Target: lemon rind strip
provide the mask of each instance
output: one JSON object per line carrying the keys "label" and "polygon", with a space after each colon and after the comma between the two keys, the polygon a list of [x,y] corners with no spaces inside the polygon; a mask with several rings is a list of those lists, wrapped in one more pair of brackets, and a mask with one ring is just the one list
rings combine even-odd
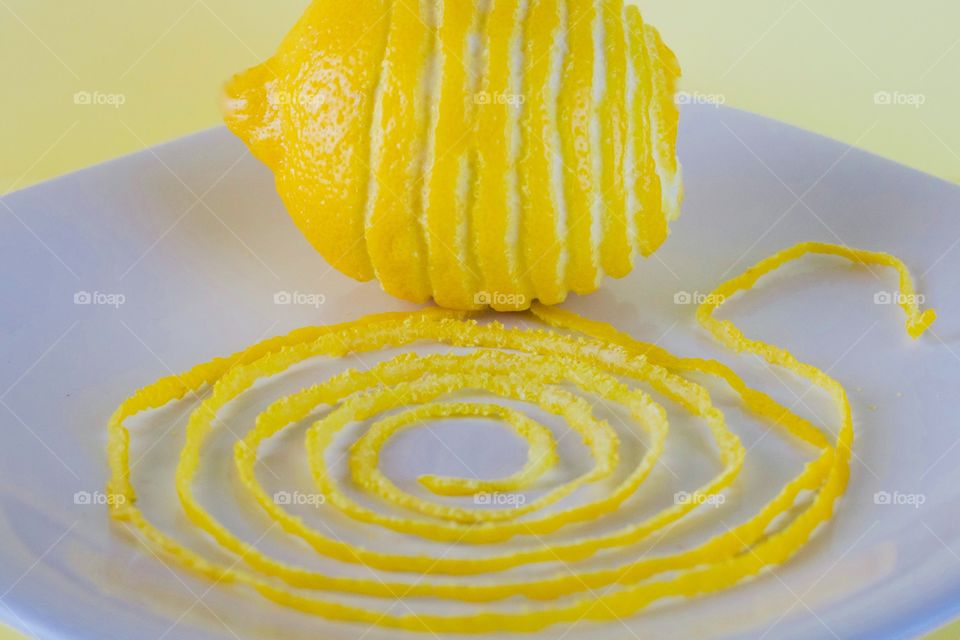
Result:
{"label": "lemon rind strip", "polygon": [[467,238],[469,208],[473,190],[471,182],[472,112],[471,101],[466,100],[469,87],[471,55],[469,40],[479,24],[480,7],[476,6],[470,11],[439,11],[440,21],[438,28],[438,92],[434,107],[436,114],[432,156],[426,171],[424,198],[430,276],[434,299],[440,307],[458,309],[481,308],[474,300],[473,292],[478,290],[478,274],[469,257]]}
{"label": "lemon rind strip", "polygon": [[[134,505],[135,495],[129,479],[129,433],[123,426],[124,419],[140,411],[155,408],[216,381],[206,409],[202,403],[190,418],[195,428],[215,419],[209,408],[245,388],[245,381],[234,373],[238,369],[267,365],[266,374],[295,362],[300,347],[322,341],[331,355],[349,352],[339,332],[366,334],[380,325],[408,331],[411,321],[446,325],[459,337],[464,326],[451,315],[429,310],[413,314],[385,314],[335,327],[309,328],[261,342],[226,359],[218,358],[180,375],[163,378],[125,401],[110,420],[108,455],[113,475],[107,489],[128,499],[110,501],[112,515],[138,528],[146,540],[180,564],[215,580],[248,584],[270,600],[334,619],[359,621],[419,631],[449,631],[534,630],[553,623],[588,617],[602,620],[627,615],[658,599],[673,595],[694,595],[729,586],[767,566],[787,560],[832,513],[834,503],[846,487],[853,433],[850,409],[842,386],[819,369],[801,362],[779,347],[748,339],[729,321],[716,320],[712,315],[724,300],[752,287],[761,276],[809,253],[835,255],[857,262],[889,266],[898,270],[908,333],[916,339],[936,318],[932,309],[920,313],[907,267],[891,255],[816,243],[803,243],[772,256],[719,287],[697,311],[698,320],[723,344],[734,350],[754,353],[824,388],[835,399],[842,417],[836,448],[829,446],[754,517],[732,530],[736,535],[721,534],[700,547],[680,554],[633,564],[617,573],[589,572],[588,580],[615,578],[620,585],[671,568],[701,566],[668,579],[643,583],[601,596],[606,607],[595,608],[596,598],[587,598],[558,606],[507,613],[488,611],[462,615],[382,615],[379,611],[301,596],[240,569],[214,564],[181,546],[151,525]],[[752,411],[764,415],[813,445],[822,444],[823,433],[760,392],[744,393],[742,380],[718,362],[676,358],[667,354],[661,364],[683,370],[701,370],[735,382],[734,386]],[[539,305],[533,311],[547,322],[570,329],[591,331],[601,345],[617,345],[626,353],[646,348],[648,359],[664,358],[662,349],[636,342],[608,326]],[[805,483],[820,487],[813,501],[794,521],[766,537],[763,528],[790,505]],[[467,600],[498,596],[517,587],[502,585],[432,585],[437,592]],[[693,386],[681,403],[709,412],[707,393]],[[570,575],[542,582],[553,586],[544,591],[530,590],[531,597],[553,597],[552,587],[570,584]],[[579,342],[573,350],[596,351],[597,344]],[[504,343],[503,329],[492,327],[494,342]],[[195,454],[184,452],[187,466],[196,463]],[[382,583],[371,590],[382,593],[392,585]],[[343,580],[356,588],[359,581]]]}
{"label": "lemon rind strip", "polygon": [[590,131],[595,126],[594,94],[595,28],[598,18],[594,0],[563,0],[567,10],[567,30],[568,46],[564,58],[564,67],[558,99],[558,125],[560,136],[566,207],[566,230],[569,257],[566,275],[566,284],[571,291],[582,294],[594,291],[600,279],[594,234],[595,182],[598,177],[595,172],[594,156],[596,152]]}
{"label": "lemon rind strip", "polygon": [[[475,98],[477,114],[476,123],[477,177],[476,198],[471,229],[474,250],[482,277],[484,296],[495,310],[514,311],[528,308],[532,299],[524,272],[521,268],[519,244],[520,212],[517,160],[520,152],[519,112],[523,105],[518,103],[523,96],[521,60],[518,53],[527,11],[527,0],[494,0],[485,34],[483,84],[480,92]],[[501,139],[508,141],[507,151],[492,142]]]}
{"label": "lemon rind strip", "polygon": [[600,264],[602,273],[617,278],[625,276],[632,270],[634,262],[634,246],[629,237],[626,204],[627,171],[626,167],[627,125],[627,59],[622,0],[601,0],[601,16],[604,32],[603,65],[600,72],[605,73],[605,93],[599,98],[596,117],[602,131],[595,144],[601,157],[597,198],[602,212],[603,227],[600,244]]}
{"label": "lemon rind strip", "polygon": [[645,27],[640,11],[633,5],[625,5],[627,43],[629,54],[631,102],[628,126],[631,145],[631,172],[633,180],[628,186],[631,192],[631,201],[634,207],[632,228],[639,252],[644,256],[652,255],[668,236],[668,222],[663,203],[661,180],[654,154],[653,111],[656,90],[649,51],[646,46],[644,33]]}
{"label": "lemon rind strip", "polygon": [[405,300],[425,303],[431,296],[430,282],[425,268],[426,254],[422,230],[419,226],[417,194],[423,177],[417,171],[430,99],[426,94],[428,65],[431,52],[432,32],[417,9],[411,9],[405,0],[394,0],[387,41],[374,111],[369,186],[365,215],[365,232],[368,251],[375,274],[385,292]]}
{"label": "lemon rind strip", "polygon": [[[531,502],[511,508],[481,510],[457,507],[426,500],[401,490],[376,467],[380,449],[386,440],[375,435],[373,445],[350,456],[351,475],[358,486],[379,497],[386,503],[434,518],[463,523],[488,523],[514,519],[554,504],[588,482],[594,482],[610,476],[616,467],[619,445],[617,435],[607,424],[592,417],[589,406],[584,400],[561,389],[548,390],[541,384],[518,383],[513,380],[504,385],[467,374],[445,377],[425,376],[415,381],[398,383],[386,393],[380,392],[374,403],[366,394],[359,395],[359,402],[367,405],[355,411],[353,401],[348,400],[327,416],[316,423],[307,436],[307,451],[318,487],[323,494],[345,513],[363,521],[380,523],[379,518],[369,520],[354,514],[365,509],[343,494],[329,478],[329,470],[322,462],[323,451],[329,446],[338,430],[350,422],[365,420],[409,402],[426,407],[439,396],[459,387],[485,390],[498,396],[539,404],[544,409],[562,415],[584,439],[595,464],[590,471],[556,487]],[[397,418],[390,416],[385,419],[388,426]],[[366,454],[365,458],[356,457],[362,452]]]}
{"label": "lemon rind strip", "polygon": [[439,418],[463,417],[498,418],[511,427],[513,431],[527,442],[527,459],[523,467],[515,473],[496,479],[478,479],[426,474],[417,477],[420,484],[435,494],[445,496],[474,496],[479,493],[506,492],[518,491],[532,484],[559,461],[555,442],[549,429],[540,423],[509,407],[488,403],[466,402],[445,402],[428,404],[399,413],[373,423],[368,431],[350,447],[350,462],[351,476],[355,482],[363,482],[369,472],[376,470],[383,444],[398,431],[418,426],[422,422]]}
{"label": "lemon rind strip", "polygon": [[661,208],[668,221],[673,221],[679,216],[684,194],[683,187],[681,166],[676,154],[676,142],[679,124],[679,113],[675,99],[677,83],[680,75],[680,68],[675,55],[664,43],[657,29],[648,23],[644,23],[642,39],[650,61],[650,76],[653,82],[653,88],[649,134],[652,138],[652,150],[661,185]]}
{"label": "lemon rind strip", "polygon": [[558,304],[566,298],[565,276],[567,264],[566,215],[560,140],[557,119],[557,100],[566,44],[566,15],[564,2],[549,0],[530,0],[530,7],[524,30],[525,99],[521,122],[521,134],[523,158],[520,163],[521,215],[521,240],[525,270],[521,277],[529,276],[534,297],[545,304]]}

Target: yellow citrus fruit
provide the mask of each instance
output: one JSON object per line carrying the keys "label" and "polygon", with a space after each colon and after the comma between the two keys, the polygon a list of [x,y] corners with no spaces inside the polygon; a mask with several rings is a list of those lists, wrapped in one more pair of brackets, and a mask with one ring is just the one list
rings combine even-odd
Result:
{"label": "yellow citrus fruit", "polygon": [[604,276],[622,277],[632,270],[635,254],[651,255],[667,237],[669,221],[678,215],[682,192],[675,145],[678,116],[673,97],[680,66],[655,29],[644,23],[638,10],[618,0],[491,0],[484,2],[377,0],[315,0],[269,60],[230,79],[223,100],[226,123],[274,173],[278,191],[298,228],[333,267],[360,281],[377,278],[386,292],[404,299],[458,309],[524,310],[536,299],[548,305],[563,301],[570,290],[583,295],[596,289]]}

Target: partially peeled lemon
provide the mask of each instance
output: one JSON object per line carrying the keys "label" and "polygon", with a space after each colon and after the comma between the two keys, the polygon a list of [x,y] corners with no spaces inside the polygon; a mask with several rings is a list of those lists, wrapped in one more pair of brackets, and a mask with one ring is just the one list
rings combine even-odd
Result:
{"label": "partially peeled lemon", "polygon": [[635,254],[651,255],[667,237],[669,221],[678,215],[682,192],[675,148],[678,114],[672,98],[680,67],[654,28],[644,23],[637,9],[618,0],[485,0],[474,2],[434,0],[315,0],[269,60],[230,79],[225,89],[224,109],[227,124],[274,173],[278,191],[298,228],[333,267],[360,281],[377,278],[386,292],[403,299],[457,309],[525,310],[535,300],[548,304],[560,303],[570,291],[583,295],[597,289],[605,275],[621,277],[632,271]]}

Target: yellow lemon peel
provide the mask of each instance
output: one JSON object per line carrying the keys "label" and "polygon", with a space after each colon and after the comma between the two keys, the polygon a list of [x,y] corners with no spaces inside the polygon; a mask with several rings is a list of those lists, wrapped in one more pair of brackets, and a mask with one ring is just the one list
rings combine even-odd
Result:
{"label": "yellow lemon peel", "polygon": [[386,41],[388,20],[381,19],[394,3],[386,0],[366,0],[358,3],[314,1],[281,44],[276,54],[264,63],[233,77],[225,86],[224,106],[226,124],[245,141],[255,155],[273,169],[278,191],[298,228],[333,267],[362,282],[374,276],[365,242],[364,207],[369,170],[370,137],[373,108]]}
{"label": "yellow lemon peel", "polygon": [[567,271],[567,287],[577,293],[589,293],[597,288],[599,279],[598,264],[595,248],[595,233],[593,199],[596,178],[593,163],[593,154],[599,152],[595,147],[599,141],[592,138],[590,129],[594,119],[594,61],[598,54],[593,35],[598,17],[594,0],[571,0],[567,3],[567,46],[558,99],[559,128],[564,170],[563,181],[564,187],[567,246],[569,253]]}
{"label": "yellow lemon peel", "polygon": [[522,240],[520,246],[535,298],[545,304],[557,304],[566,298],[565,265],[566,230],[560,218],[562,203],[562,173],[555,162],[547,162],[545,158],[559,158],[561,153],[557,115],[558,85],[550,80],[559,75],[563,59],[563,48],[566,19],[564,3],[547,0],[530,0],[530,9],[525,25],[524,52],[523,60],[525,85],[529,87],[542,87],[540,91],[529,91],[524,94],[525,103],[520,122],[522,157],[519,168]]}
{"label": "yellow lemon peel", "polygon": [[369,482],[370,478],[382,477],[378,467],[379,453],[385,442],[396,432],[415,425],[419,421],[441,418],[460,417],[472,417],[497,418],[510,425],[528,444],[527,462],[521,470],[502,479],[489,480],[430,475],[423,475],[418,478],[421,484],[436,494],[450,496],[466,496],[480,493],[516,491],[528,486],[557,463],[556,444],[549,430],[540,423],[511,408],[492,404],[461,403],[433,403],[414,408],[373,423],[368,431],[351,447],[350,454],[351,477],[359,484],[367,483],[370,490],[377,490],[381,485],[380,481]]}
{"label": "yellow lemon peel", "polygon": [[635,252],[648,257],[666,238],[668,221],[678,215],[682,190],[675,150],[678,112],[673,99],[680,67],[655,30],[643,22],[637,9],[618,0],[503,0],[481,2],[369,0],[354,3],[315,0],[269,60],[230,79],[224,93],[225,122],[274,173],[278,191],[296,225],[331,266],[358,280],[377,279],[386,292],[403,299],[457,309],[524,310],[536,301],[546,304],[562,303],[570,290],[584,295],[597,289],[605,275],[621,278],[632,270]]}
{"label": "yellow lemon peel", "polygon": [[[495,310],[511,311],[527,307],[533,295],[519,242],[521,236],[521,198],[518,166],[522,145],[519,127],[524,104],[522,100],[523,80],[522,64],[524,31],[529,5],[528,0],[498,0],[492,5],[485,36],[481,92],[477,95],[476,130],[476,204],[473,223],[470,228],[484,291],[513,294],[508,296],[490,297],[489,303]],[[502,148],[483,141],[502,139],[505,144]]]}
{"label": "yellow lemon peel", "polygon": [[[919,311],[910,274],[901,261],[887,254],[818,243],[804,243],[779,252],[718,287],[696,314],[701,324],[726,347],[756,355],[819,386],[833,398],[841,417],[836,439],[759,390],[749,388],[732,369],[714,360],[678,357],[653,344],[640,342],[604,323],[538,304],[531,312],[539,320],[564,331],[517,329],[465,319],[461,313],[436,309],[376,315],[339,325],[303,328],[160,380],[142,389],[121,404],[108,423],[109,493],[126,498],[109,502],[111,515],[138,530],[143,541],[165,558],[214,581],[247,585],[274,602],[326,618],[428,632],[530,631],[583,618],[607,620],[630,615],[661,598],[706,593],[728,587],[792,556],[831,514],[847,483],[853,435],[851,410],[843,387],[826,373],[778,347],[745,337],[731,322],[714,318],[714,312],[729,297],[751,288],[764,275],[809,253],[839,256],[858,263],[888,266],[898,271],[908,333],[916,339],[934,320],[933,310]],[[502,480],[480,481],[436,478],[430,481],[447,495],[527,487],[552,461],[556,451],[545,432],[511,410],[491,404],[435,401],[460,390],[483,390],[534,404],[564,417],[590,448],[595,466],[571,484],[606,477],[618,462],[618,438],[571,388],[623,405],[648,435],[647,451],[627,477],[604,498],[530,518],[516,518],[557,501],[547,496],[532,510],[470,510],[448,507],[403,492],[376,470],[383,443],[397,430],[432,417],[472,415],[503,418],[548,458]],[[309,416],[318,406],[331,409],[309,429],[306,443],[315,482],[329,503],[355,519],[435,540],[492,543],[517,535],[543,536],[561,527],[610,513],[638,489],[663,450],[668,428],[664,409],[642,390],[626,386],[626,379],[640,380],[705,421],[713,437],[724,469],[686,500],[636,523],[605,534],[554,544],[540,538],[540,545],[481,558],[458,558],[382,553],[326,536],[277,505],[256,480],[254,469],[258,445],[284,428]],[[364,371],[350,370],[273,402],[234,448],[241,481],[258,504],[287,532],[300,537],[325,556],[383,570],[422,574],[415,581],[390,581],[329,575],[283,563],[235,536],[196,501],[192,489],[205,439],[215,427],[219,409],[257,383],[313,356],[337,356],[407,345],[426,340],[476,350],[465,354],[432,355],[402,354]],[[725,381],[741,398],[747,409],[820,452],[754,516],[690,549],[657,557],[642,557],[613,568],[562,572],[546,577],[488,582],[431,582],[422,575],[470,576],[537,562],[575,562],[609,548],[633,544],[675,522],[734,481],[746,453],[704,387],[681,376],[685,372],[705,373]],[[174,480],[186,516],[238,558],[231,564],[209,560],[153,525],[138,507],[129,467],[130,434],[123,423],[135,414],[157,408],[209,386],[211,391],[191,415]],[[427,517],[385,516],[351,501],[328,475],[322,454],[338,428],[409,403],[414,407],[379,420],[351,449],[351,474],[355,483]],[[388,598],[427,596],[470,602],[498,601],[516,595],[548,602],[519,610],[482,609],[452,614],[398,614],[303,593],[306,588]],[[769,532],[770,523],[795,506],[797,495],[805,489],[816,493],[784,526]],[[603,594],[552,602],[559,597],[604,587]]]}
{"label": "yellow lemon peel", "polygon": [[627,38],[624,19],[624,8],[622,0],[612,0],[601,3],[602,32],[607,46],[599,50],[598,65],[605,72],[604,89],[598,106],[599,140],[595,143],[600,149],[600,159],[598,205],[602,215],[602,232],[599,246],[601,265],[604,272],[613,277],[622,277],[632,270],[636,251],[627,212],[627,184],[628,122],[628,73]]}
{"label": "yellow lemon peel", "polygon": [[431,93],[429,65],[435,44],[434,31],[419,15],[402,7],[392,11],[373,119],[373,133],[364,224],[364,232],[373,270],[385,292],[400,298],[423,303],[432,296],[427,264],[426,242],[418,217],[422,209],[422,165],[421,149],[428,134]]}

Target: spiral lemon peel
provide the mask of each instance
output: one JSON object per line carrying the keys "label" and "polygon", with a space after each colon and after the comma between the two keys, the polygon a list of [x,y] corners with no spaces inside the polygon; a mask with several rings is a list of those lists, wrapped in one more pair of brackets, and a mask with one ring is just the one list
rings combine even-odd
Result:
{"label": "spiral lemon peel", "polygon": [[[616,467],[616,435],[607,427],[597,425],[595,421],[579,422],[581,412],[568,412],[565,416],[587,439],[599,430],[602,445],[591,442],[591,452],[597,464],[591,473],[582,475],[574,482],[565,484],[551,491],[548,495],[523,506],[508,509],[479,511],[475,509],[456,508],[424,501],[399,489],[379,469],[378,464],[380,451],[387,438],[397,427],[409,425],[411,421],[455,415],[477,417],[493,417],[498,415],[497,406],[469,404],[457,405],[428,404],[398,415],[389,417],[372,425],[370,431],[352,447],[350,458],[351,477],[358,486],[394,505],[404,507],[428,516],[461,522],[483,522],[511,519],[557,502],[583,484],[610,475]],[[534,475],[527,467],[516,476],[497,481],[473,481],[457,478],[442,479],[429,475],[419,480],[428,487],[438,487],[445,495],[472,495],[484,492],[515,491],[527,487]],[[555,443],[546,428],[516,412],[498,416],[506,421],[518,423],[518,432],[523,432],[525,421],[539,425],[540,442],[533,441],[530,450],[530,462],[544,472],[549,464],[556,461]],[[311,447],[315,455],[322,455],[321,446],[315,438]],[[469,378],[459,376],[450,380],[455,384],[469,383]],[[520,398],[536,401],[536,394],[527,394]],[[409,399],[414,402],[419,401],[414,393]],[[325,472],[321,469],[317,469],[322,478]],[[534,389],[540,393],[547,390]]]}
{"label": "spiral lemon peel", "polygon": [[[908,334],[915,339],[935,320],[934,311],[918,309],[908,268],[892,255],[818,243],[802,243],[773,255],[719,286],[697,312],[697,319],[720,343],[736,351],[754,354],[813,383],[831,395],[841,415],[836,438],[762,392],[751,388],[729,367],[714,360],[678,357],[655,345],[640,342],[606,324],[538,304],[530,312],[541,321],[563,331],[518,329],[466,320],[463,313],[435,309],[377,315],[330,327],[308,327],[258,343],[226,358],[218,358],[144,387],[121,404],[108,423],[109,492],[126,499],[109,501],[111,515],[138,530],[142,540],[166,559],[214,581],[247,585],[274,602],[326,618],[428,632],[533,631],[556,623],[623,618],[662,598],[707,593],[728,587],[792,556],[831,514],[847,483],[853,436],[851,409],[843,387],[824,372],[776,346],[745,337],[733,323],[713,317],[721,304],[787,263],[811,253],[842,257],[856,263],[891,267],[898,272]],[[608,476],[618,462],[618,437],[570,387],[623,404],[647,435],[646,451],[629,476],[604,498],[530,518],[522,517],[557,501],[548,491],[532,509],[459,509],[402,492],[377,470],[381,449],[394,433],[432,418],[473,416],[503,419],[531,444],[528,462],[518,473],[494,481],[435,477],[423,483],[442,496],[527,488],[557,459],[555,445],[544,429],[512,409],[489,403],[437,401],[441,397],[460,390],[481,390],[535,404],[562,417],[585,439],[595,463],[592,469],[559,488]],[[466,354],[430,355],[402,354],[364,371],[350,370],[273,402],[234,448],[240,481],[272,519],[328,557],[387,571],[422,574],[413,581],[390,581],[329,575],[282,563],[232,534],[193,498],[192,486],[205,439],[216,425],[218,410],[259,381],[314,356],[338,356],[412,344],[426,339],[477,350]],[[543,578],[459,583],[428,581],[423,575],[471,576],[532,563],[581,560],[608,548],[634,544],[674,523],[734,481],[746,453],[703,387],[679,375],[688,372],[708,374],[727,382],[751,412],[818,452],[756,515],[688,550],[657,557],[644,557],[613,568],[560,572]],[[319,408],[331,409],[306,432],[307,449],[315,481],[328,502],[353,518],[440,541],[492,543],[517,535],[535,535],[540,545],[481,558],[440,557],[381,553],[323,535],[277,505],[259,484],[253,471],[259,445],[286,427],[310,416]],[[540,535],[611,512],[638,489],[663,450],[668,428],[664,409],[642,390],[628,387],[622,379],[638,379],[703,420],[713,436],[723,469],[688,500],[613,532],[552,545]],[[211,391],[192,413],[174,480],[187,517],[238,558],[232,565],[209,560],[154,526],[138,508],[129,465],[130,433],[123,424],[135,414],[157,408],[209,386]],[[415,406],[378,420],[350,449],[350,470],[354,483],[425,518],[380,514],[352,502],[328,475],[322,453],[340,427],[410,404]],[[343,592],[388,599],[427,596],[467,602],[488,602],[519,595],[545,603],[521,609],[399,615],[302,593],[293,588]],[[815,495],[786,525],[772,527],[805,490]],[[590,590],[590,597],[556,599]]]}
{"label": "spiral lemon peel", "polygon": [[455,403],[433,403],[414,408],[373,423],[368,431],[351,447],[350,456],[351,476],[356,483],[368,482],[371,477],[381,476],[378,465],[380,452],[385,442],[397,432],[431,419],[458,417],[480,417],[501,420],[512,427],[516,434],[526,440],[528,447],[527,461],[522,469],[506,477],[494,480],[472,479],[428,474],[418,477],[420,483],[435,494],[447,496],[466,496],[481,493],[517,491],[529,485],[558,463],[556,444],[549,430],[540,423],[511,408],[492,404],[459,402]]}

